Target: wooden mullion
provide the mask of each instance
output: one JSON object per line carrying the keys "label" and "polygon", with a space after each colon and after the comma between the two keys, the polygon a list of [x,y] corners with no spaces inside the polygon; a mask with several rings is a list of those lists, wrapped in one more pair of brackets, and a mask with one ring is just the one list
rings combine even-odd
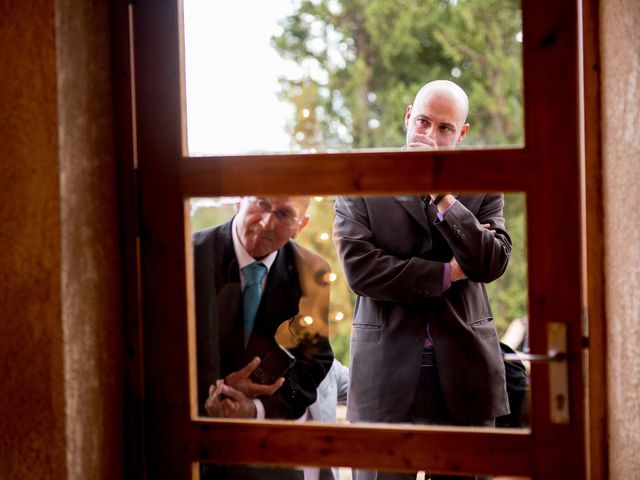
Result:
{"label": "wooden mullion", "polygon": [[185,196],[213,196],[259,194],[362,194],[404,193],[447,190],[462,191],[526,191],[529,185],[530,173],[537,168],[530,154],[522,149],[495,149],[440,152],[375,151],[350,153],[295,155],[196,157],[185,158],[180,166],[182,190]]}

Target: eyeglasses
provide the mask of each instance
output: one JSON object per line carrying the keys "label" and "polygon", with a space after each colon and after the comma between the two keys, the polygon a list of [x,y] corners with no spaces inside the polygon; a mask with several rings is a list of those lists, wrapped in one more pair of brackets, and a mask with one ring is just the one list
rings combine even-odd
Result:
{"label": "eyeglasses", "polygon": [[275,217],[278,223],[286,227],[292,227],[296,225],[300,224],[300,219],[295,216],[293,210],[282,209],[274,210],[271,204],[266,200],[262,198],[257,198],[251,202],[252,206],[259,208],[263,214],[274,214]]}

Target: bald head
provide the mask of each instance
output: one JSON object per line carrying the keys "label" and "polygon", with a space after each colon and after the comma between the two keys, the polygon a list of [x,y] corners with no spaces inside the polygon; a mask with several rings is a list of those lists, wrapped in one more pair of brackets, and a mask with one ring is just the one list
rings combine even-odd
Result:
{"label": "bald head", "polygon": [[468,111],[468,98],[465,92],[455,83],[445,80],[437,80],[426,84],[420,89],[416,96],[413,104],[408,107],[405,119],[405,125],[407,129],[407,146],[423,146],[433,148],[453,148],[463,140],[468,130],[469,126],[466,122]]}
{"label": "bald head", "polygon": [[453,82],[446,80],[435,80],[424,85],[418,92],[414,101],[414,104],[424,100],[425,97],[437,95],[456,106],[460,116],[462,125],[466,122],[469,104],[467,95],[462,88]]}

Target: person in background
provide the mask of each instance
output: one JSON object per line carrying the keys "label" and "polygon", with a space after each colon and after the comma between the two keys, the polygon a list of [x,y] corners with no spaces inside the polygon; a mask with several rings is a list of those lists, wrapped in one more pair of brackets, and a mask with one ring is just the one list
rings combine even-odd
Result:
{"label": "person in background", "polygon": [[[496,418],[496,426],[508,428],[523,428],[529,426],[529,380],[530,362],[526,360],[513,360],[505,362],[510,413]],[[504,354],[528,353],[528,315],[513,319],[509,324],[501,339],[501,347]]]}
{"label": "person in background", "polygon": [[[334,359],[332,366],[327,375],[318,388],[317,393],[317,400],[307,408],[307,412],[299,421],[336,422],[337,418],[337,405],[346,405],[347,401],[349,378],[349,369],[338,360]],[[339,480],[339,475],[338,468],[334,467],[330,469],[324,468],[306,467],[304,470],[304,480]]]}

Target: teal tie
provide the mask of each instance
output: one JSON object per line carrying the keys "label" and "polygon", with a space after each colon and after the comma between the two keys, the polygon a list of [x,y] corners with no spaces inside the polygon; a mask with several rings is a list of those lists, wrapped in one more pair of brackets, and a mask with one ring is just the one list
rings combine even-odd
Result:
{"label": "teal tie", "polygon": [[267,268],[263,263],[255,262],[246,266],[242,270],[245,282],[245,286],[243,292],[243,308],[244,330],[244,347],[248,345],[260,301],[262,288],[262,280],[267,272]]}

